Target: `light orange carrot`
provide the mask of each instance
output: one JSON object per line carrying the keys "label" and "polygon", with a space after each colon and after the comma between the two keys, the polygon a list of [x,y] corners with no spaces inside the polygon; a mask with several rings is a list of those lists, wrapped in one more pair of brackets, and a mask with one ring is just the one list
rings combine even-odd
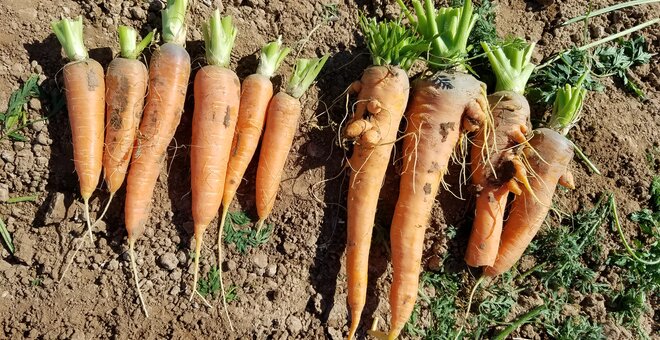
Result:
{"label": "light orange carrot", "polygon": [[534,131],[534,135],[529,142],[529,147],[525,148],[524,154],[533,172],[530,183],[533,195],[528,191],[524,191],[513,203],[502,234],[502,241],[494,265],[486,267],[484,275],[495,276],[507,271],[518,261],[533,238],[541,227],[552,204],[552,198],[558,183],[569,188],[574,188],[573,179],[568,167],[573,157],[573,146],[571,142],[559,133],[549,129],[543,128]]}
{"label": "light orange carrot", "polygon": [[63,68],[63,74],[68,114],[71,128],[74,162],[80,185],[80,192],[85,208],[85,217],[90,239],[93,243],[92,227],[89,215],[89,200],[98,184],[102,168],[104,119],[105,113],[105,89],[103,68],[98,62],[89,58],[83,40],[83,31],[82,16],[75,20],[67,19],[52,23],[52,28],[63,47],[70,62]]}

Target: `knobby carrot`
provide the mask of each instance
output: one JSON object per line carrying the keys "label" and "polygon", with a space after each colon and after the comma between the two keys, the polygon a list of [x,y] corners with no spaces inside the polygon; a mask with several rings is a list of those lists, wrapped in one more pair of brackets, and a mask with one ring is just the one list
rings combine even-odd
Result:
{"label": "knobby carrot", "polygon": [[257,168],[256,187],[256,203],[259,219],[257,223],[258,229],[262,227],[266,218],[270,215],[276,198],[287,157],[292,146],[294,137],[297,129],[302,110],[300,99],[304,93],[314,81],[328,58],[327,55],[319,59],[301,59],[297,61],[294,73],[290,79],[285,92],[280,92],[273,97],[268,107],[264,135]]}
{"label": "knobby carrot", "polygon": [[[197,291],[197,287],[200,253],[204,232],[216,215],[221,203],[231,145],[239,111],[240,93],[240,82],[234,71],[228,69],[231,53],[237,33],[230,16],[222,18],[217,8],[209,20],[203,24],[204,40],[205,40],[207,65],[198,71],[194,83],[194,94],[195,102],[192,125],[191,169],[192,211],[194,224],[195,244],[194,271],[191,299]],[[220,285],[224,303],[224,289],[221,274]],[[231,324],[225,304],[225,313]]]}
{"label": "knobby carrot", "polygon": [[424,8],[418,0],[412,0],[416,11],[416,18],[405,7],[402,1],[398,1],[415,30],[431,43],[428,65],[436,71],[429,77],[423,77],[413,83],[410,103],[405,114],[407,123],[403,145],[403,168],[400,181],[400,191],[391,226],[390,237],[392,253],[393,276],[390,294],[391,324],[388,334],[373,332],[382,338],[396,339],[412,313],[417,296],[425,231],[430,219],[431,210],[440,185],[461,134],[474,131],[481,127],[489,128],[487,115],[488,109],[485,94],[485,85],[464,71],[467,38],[476,20],[471,2],[466,0],[462,8],[444,8],[436,11],[431,0],[426,0]]}
{"label": "knobby carrot", "polygon": [[120,26],[118,30],[120,49],[120,56],[116,58],[109,64],[106,76],[106,112],[105,149],[103,157],[104,178],[110,194],[108,201],[97,221],[102,220],[115,194],[124,182],[133,150],[136,134],[142,114],[147,87],[148,73],[144,64],[137,59],[145,48],[151,43],[154,33],[150,33],[136,45],[138,34],[134,29],[126,26]]}
{"label": "knobby carrot", "polygon": [[51,24],[52,28],[63,48],[70,62],[64,66],[63,74],[68,114],[71,127],[75,169],[78,175],[81,196],[85,207],[85,218],[90,239],[93,243],[92,227],[89,215],[89,200],[98,184],[102,168],[104,117],[105,109],[105,89],[103,68],[98,62],[89,58],[88,53],[83,41],[83,30],[82,17],[80,16],[75,20],[65,18]]}
{"label": "knobby carrot", "polygon": [[519,40],[504,42],[503,46],[496,46],[493,50],[487,43],[482,43],[497,79],[496,92],[487,97],[492,111],[494,133],[490,134],[488,129],[479,131],[474,138],[471,154],[472,182],[478,190],[476,202],[475,217],[465,256],[466,263],[473,267],[493,265],[497,256],[507,200],[509,192],[520,194],[519,182],[529,188],[525,167],[520,157],[518,145],[526,142],[526,132],[532,128],[529,121],[530,113],[529,104],[523,95],[527,81],[535,66],[530,61],[534,45]]}
{"label": "knobby carrot", "polygon": [[145,315],[149,316],[139,286],[135,261],[134,246],[136,241],[144,232],[149,216],[153,192],[164,161],[167,155],[167,148],[173,137],[180,120],[184,105],[191,67],[189,55],[184,47],[186,30],[184,21],[188,0],[169,0],[167,8],[163,12],[163,39],[165,44],[156,49],[151,59],[149,71],[149,89],[129,172],[127,178],[125,210],[125,223],[128,236],[129,250],[136,287]]}
{"label": "knobby carrot", "polygon": [[258,67],[256,73],[249,76],[244,80],[242,86],[238,119],[231,147],[222,201],[222,212],[218,237],[218,267],[221,268],[221,239],[228,211],[237,189],[250,162],[257,148],[265,122],[268,105],[273,95],[273,85],[270,79],[275,73],[279,66],[291,49],[282,47],[281,37],[277,40],[266,45],[262,48]]}
{"label": "knobby carrot", "polygon": [[380,190],[384,179],[398,130],[408,99],[410,85],[406,71],[422,51],[419,37],[415,37],[396,22],[383,22],[379,24],[374,20],[360,16],[360,26],[366,37],[371,54],[373,65],[365,70],[360,80],[352,84],[351,89],[358,94],[356,108],[344,131],[344,137],[354,142],[353,153],[347,164],[351,170],[348,194],[347,215],[347,272],[348,304],[350,308],[351,318],[348,339],[352,339],[357,331],[366,300],[368,280],[368,261],[374,222]]}

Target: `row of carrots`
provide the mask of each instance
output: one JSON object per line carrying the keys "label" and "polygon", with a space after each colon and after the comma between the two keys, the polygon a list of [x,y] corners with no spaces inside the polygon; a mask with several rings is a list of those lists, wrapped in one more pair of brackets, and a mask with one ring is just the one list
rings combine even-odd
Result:
{"label": "row of carrots", "polygon": [[[75,168],[78,175],[90,241],[93,237],[88,202],[97,186],[102,170],[110,196],[104,211],[97,220],[102,219],[115,194],[126,180],[126,197],[124,214],[132,269],[140,301],[146,316],[148,312],[139,286],[134,250],[136,240],[144,233],[149,217],[153,192],[170,144],[182,116],[191,70],[190,56],[185,48],[186,34],[185,15],[188,5],[186,0],[170,0],[163,14],[162,45],[154,50],[148,69],[138,58],[153,39],[153,32],[140,41],[134,29],[123,26],[118,29],[121,52],[108,66],[106,75],[98,62],[89,58],[83,40],[82,17],[75,20],[66,19],[53,23],[52,27],[70,61],[63,69],[64,84],[72,134]],[[194,223],[195,257],[192,298],[196,291],[202,236],[222,205],[222,229],[230,204],[263,135],[263,141],[258,163],[256,185],[256,202],[260,228],[272,211],[286,161],[302,111],[300,99],[318,75],[329,56],[317,59],[299,59],[284,91],[274,94],[271,79],[290,50],[279,39],[264,46],[256,73],[249,76],[241,84],[235,72],[229,69],[230,57],[237,33],[230,17],[222,17],[217,9],[203,25],[207,65],[197,71],[194,81],[194,104],[191,145],[191,175],[192,215]],[[218,232],[218,262],[222,261],[221,232]],[[224,289],[220,280],[224,303]]]}

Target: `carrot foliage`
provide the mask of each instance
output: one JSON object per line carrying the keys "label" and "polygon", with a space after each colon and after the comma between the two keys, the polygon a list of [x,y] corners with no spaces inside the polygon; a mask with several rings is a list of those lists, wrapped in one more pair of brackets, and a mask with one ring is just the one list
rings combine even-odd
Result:
{"label": "carrot foliage", "polygon": [[51,26],[55,34],[63,48],[67,57],[71,61],[81,61],[88,58],[88,52],[84,44],[82,16],[80,16],[76,19],[63,18],[62,20],[52,23]]}
{"label": "carrot foliage", "polygon": [[296,64],[294,72],[289,81],[285,92],[295,98],[300,98],[313,83],[328,59],[329,55],[325,55],[323,58],[303,59],[299,59]]}
{"label": "carrot foliage", "polygon": [[146,37],[138,42],[138,34],[136,30],[130,27],[122,25],[118,27],[118,32],[120,48],[120,54],[123,58],[132,59],[136,59],[142,52],[152,41],[154,36],[154,31],[150,32]]}
{"label": "carrot foliage", "polygon": [[185,45],[187,29],[185,22],[185,18],[188,5],[188,0],[167,0],[167,7],[162,12],[162,25],[163,29],[162,36],[164,42],[169,43],[174,43],[182,46]]}
{"label": "carrot foliage", "polygon": [[271,78],[279,67],[281,63],[288,54],[290,52],[290,48],[286,47],[282,47],[281,35],[277,40],[269,43],[262,48],[261,51],[259,63],[256,73],[262,75],[266,77]]}
{"label": "carrot foliage", "polygon": [[216,9],[209,20],[203,24],[203,31],[206,53],[207,62],[211,65],[215,65],[223,67],[228,67],[229,65],[231,52],[238,32],[232,22],[232,17],[230,16],[220,17],[219,9]]}
{"label": "carrot foliage", "polygon": [[535,67],[531,62],[531,58],[535,43],[527,43],[519,38],[512,41],[506,41],[499,45],[491,45],[485,42],[480,43],[483,49],[484,49],[496,76],[496,91],[511,91],[523,94],[528,80]]}
{"label": "carrot foliage", "polygon": [[366,18],[363,14],[360,17],[360,26],[365,38],[372,57],[372,63],[377,66],[388,65],[397,66],[405,70],[409,69],[415,61],[419,58],[420,54],[428,50],[428,45],[423,39],[404,27],[397,21],[384,21],[379,23],[373,18]]}

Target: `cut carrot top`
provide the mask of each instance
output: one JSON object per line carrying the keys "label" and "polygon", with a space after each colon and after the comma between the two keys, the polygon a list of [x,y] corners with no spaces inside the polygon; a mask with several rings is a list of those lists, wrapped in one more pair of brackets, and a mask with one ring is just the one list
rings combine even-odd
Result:
{"label": "cut carrot top", "polygon": [[360,26],[362,30],[372,57],[372,63],[377,66],[392,65],[408,70],[419,57],[422,52],[428,51],[428,44],[420,37],[413,32],[405,28],[397,21],[384,21],[379,23],[373,18],[367,18],[363,15],[360,15]]}
{"label": "cut carrot top", "polygon": [[272,78],[275,72],[279,67],[281,63],[288,54],[290,52],[290,48],[286,47],[282,48],[282,41],[280,36],[277,40],[270,43],[264,46],[261,50],[259,64],[257,68],[256,73],[264,76],[268,78]]}
{"label": "cut carrot top", "polygon": [[514,40],[505,42],[498,46],[494,45],[491,47],[487,42],[481,42],[482,47],[486,53],[496,77],[496,91],[512,91],[523,95],[528,80],[536,65],[530,62],[535,43],[527,43],[519,38]]}
{"label": "cut carrot top", "polygon": [[431,43],[428,61],[431,67],[437,69],[447,69],[456,67],[463,68],[467,51],[467,40],[477,20],[477,15],[473,13],[473,8],[471,0],[466,0],[462,7],[441,8],[435,9],[432,0],[425,0],[423,6],[419,0],[412,0],[416,18],[412,14],[410,10],[406,7],[402,0],[397,0],[404,13],[417,33]]}
{"label": "cut carrot top", "polygon": [[294,72],[290,79],[286,89],[286,93],[297,99],[299,99],[315,80],[323,67],[329,56],[330,55],[326,55],[322,58],[304,59],[298,59]]}
{"label": "cut carrot top", "polygon": [[582,85],[583,81],[586,77],[587,73],[584,73],[579,79],[576,85],[574,86],[567,84],[562,88],[558,89],[553,106],[553,110],[549,124],[551,128],[559,132],[565,136],[572,127],[579,121],[584,99],[587,91]]}
{"label": "cut carrot top", "polygon": [[238,32],[232,22],[232,17],[230,16],[220,17],[219,9],[216,9],[213,13],[208,21],[203,24],[203,32],[205,44],[207,62],[211,65],[215,65],[227,68],[230,62],[230,55]]}
{"label": "cut carrot top", "polygon": [[150,32],[146,37],[138,42],[138,34],[136,30],[130,27],[122,25],[118,27],[118,31],[120,48],[120,53],[121,57],[128,59],[136,59],[142,52],[152,41],[154,36],[154,31]]}
{"label": "cut carrot top", "polygon": [[71,61],[81,61],[88,58],[88,52],[84,44],[83,37],[83,29],[82,16],[78,16],[78,18],[74,20],[74,19],[63,18],[62,20],[52,23],[51,26],[54,32],[62,46],[68,59]]}
{"label": "cut carrot top", "polygon": [[182,46],[185,44],[187,28],[185,22],[185,18],[188,2],[188,0],[167,0],[167,7],[162,12],[162,37],[164,42],[177,44]]}

